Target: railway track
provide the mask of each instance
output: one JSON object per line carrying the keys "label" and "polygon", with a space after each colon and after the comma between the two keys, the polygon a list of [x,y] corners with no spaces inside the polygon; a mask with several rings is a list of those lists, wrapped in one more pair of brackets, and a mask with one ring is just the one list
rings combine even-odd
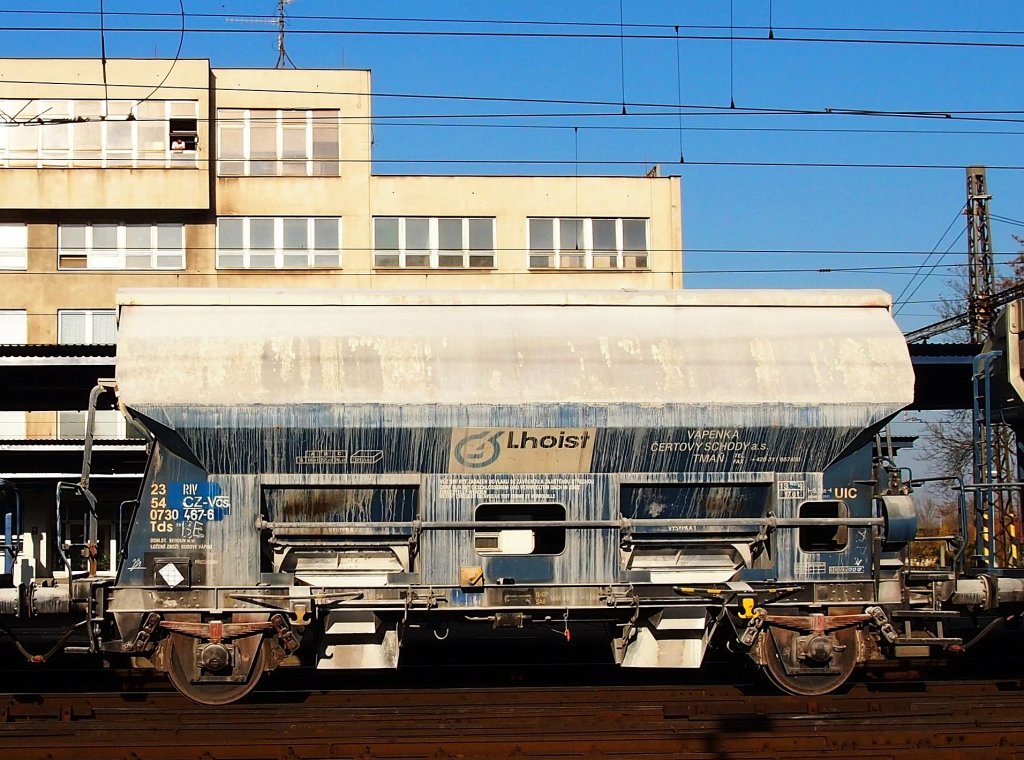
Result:
{"label": "railway track", "polygon": [[542,685],[422,688],[371,688],[262,691],[249,703],[214,709],[196,706],[173,692],[148,690],[93,693],[54,692],[43,695],[0,695],[0,758],[63,760],[169,760],[174,759],[231,760],[331,758],[638,758],[692,757],[700,760],[827,757],[831,760],[878,758],[1024,758],[1024,680],[891,681],[884,678],[854,684],[846,693],[809,699],[760,693],[755,685]]}

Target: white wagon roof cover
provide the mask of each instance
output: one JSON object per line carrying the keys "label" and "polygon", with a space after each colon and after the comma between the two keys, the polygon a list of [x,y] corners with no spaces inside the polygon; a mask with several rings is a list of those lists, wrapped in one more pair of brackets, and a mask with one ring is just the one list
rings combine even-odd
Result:
{"label": "white wagon roof cover", "polygon": [[891,296],[881,291],[709,290],[654,291],[380,291],[167,288],[121,290],[116,375],[122,402],[131,407],[330,403],[335,404],[712,404],[872,405],[890,414],[913,400],[913,372],[904,338],[890,315]]}

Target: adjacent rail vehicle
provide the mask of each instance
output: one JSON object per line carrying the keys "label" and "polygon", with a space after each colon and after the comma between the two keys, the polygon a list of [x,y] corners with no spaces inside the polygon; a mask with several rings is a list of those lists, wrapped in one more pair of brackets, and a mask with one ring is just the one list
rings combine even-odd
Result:
{"label": "adjacent rail vehicle", "polygon": [[[713,635],[758,664],[781,689],[798,694],[822,694],[840,687],[860,662],[956,645],[941,627],[950,610],[1017,610],[1022,600],[1022,581],[976,570],[913,574],[902,558],[917,529],[910,487],[874,441],[889,420],[912,400],[914,376],[904,339],[891,317],[889,295],[877,291],[409,292],[152,289],[121,292],[115,390],[121,410],[149,436],[149,460],[115,580],[77,571],[66,586],[0,590],[8,629],[44,610],[82,616],[75,629],[88,635],[88,650],[165,672],[178,691],[203,704],[231,703],[252,691],[265,671],[298,663],[336,670],[397,667],[411,630],[468,637],[597,626],[622,667],[699,668]],[[70,491],[86,499],[85,544],[67,550],[95,553],[87,445],[82,481],[58,489],[67,512]]]}

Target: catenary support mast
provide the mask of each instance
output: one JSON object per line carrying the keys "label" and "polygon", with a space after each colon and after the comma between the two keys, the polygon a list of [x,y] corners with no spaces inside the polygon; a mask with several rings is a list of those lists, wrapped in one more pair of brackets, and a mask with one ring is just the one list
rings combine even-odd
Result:
{"label": "catenary support mast", "polygon": [[[985,547],[994,546],[995,556],[982,559],[999,567],[1020,566],[1019,537],[1017,528],[1019,496],[1015,492],[1001,489],[998,485],[1013,481],[1013,436],[1009,426],[1001,422],[983,418],[979,422],[982,436],[991,436],[991,446],[975,446],[975,483],[992,483],[998,487],[982,490],[982,533],[992,533],[990,543],[986,534],[981,545]],[[973,166],[966,169],[967,201],[966,205],[968,258],[968,315],[972,341],[980,345],[991,337],[996,314],[993,299],[996,290],[989,204],[991,197],[987,188],[986,169],[980,166]],[[1018,455],[1017,460],[1020,468],[1022,458]],[[990,525],[988,515],[994,515]]]}

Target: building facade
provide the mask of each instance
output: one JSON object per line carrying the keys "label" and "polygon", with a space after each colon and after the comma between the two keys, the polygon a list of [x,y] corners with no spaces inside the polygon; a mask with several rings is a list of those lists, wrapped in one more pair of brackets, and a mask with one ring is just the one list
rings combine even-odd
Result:
{"label": "building facade", "polygon": [[[425,176],[375,175],[372,171],[371,79],[368,71],[215,69],[205,60],[110,60],[54,59],[6,59],[0,75],[0,343],[110,342],[116,289],[127,286],[413,288],[681,288],[682,243],[679,177]],[[0,438],[42,437],[81,435],[80,419],[43,412],[0,417]],[[114,435],[125,432],[109,419],[100,432]]]}
{"label": "building facade", "polygon": [[[402,176],[373,174],[370,74],[366,71],[215,69],[205,60],[4,59],[0,68],[0,344],[111,344],[115,335],[115,293],[121,287],[532,288],[681,288],[682,242],[680,184],[678,177],[516,176]],[[4,465],[16,456],[41,461],[47,440],[55,457],[84,436],[85,414],[79,410],[4,411],[0,403],[0,476],[18,481],[26,498],[25,577],[49,575],[57,530],[52,517],[53,479],[69,475],[47,466],[31,476]],[[106,504],[132,498],[134,479],[122,471],[96,481]],[[131,435],[117,411],[100,411],[96,431],[101,438],[123,439]],[[119,518],[108,506],[101,523],[112,544],[100,567],[110,568],[117,549]]]}

